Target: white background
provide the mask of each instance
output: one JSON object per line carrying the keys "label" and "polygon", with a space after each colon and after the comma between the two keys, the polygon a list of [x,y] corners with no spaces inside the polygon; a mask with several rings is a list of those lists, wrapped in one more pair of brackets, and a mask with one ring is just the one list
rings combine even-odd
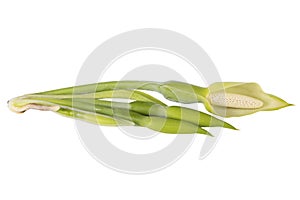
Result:
{"label": "white background", "polygon": [[[0,103],[1,128],[0,133],[0,199],[133,199],[262,199],[299,199],[300,171],[300,134],[298,129],[299,119],[299,91],[300,79],[297,70],[300,65],[299,55],[300,49],[300,6],[297,1],[186,1],[179,3],[175,1],[107,1],[106,3],[98,1],[50,1],[46,4],[39,1],[1,1],[0,6]],[[74,126],[74,121],[48,112],[29,111],[21,116],[7,110],[6,100],[19,95],[74,85],[77,74],[86,57],[102,42],[117,34],[134,29],[150,27],[169,29],[184,34],[198,43],[210,55],[222,77],[223,81],[256,81],[268,92],[278,95],[296,106],[272,112],[263,112],[240,118],[234,118],[227,120],[239,128],[239,132],[225,130],[215,150],[205,160],[198,160],[203,136],[199,135],[189,150],[178,162],[160,172],[144,175],[129,175],[116,172],[101,165],[90,156],[80,142]]]}

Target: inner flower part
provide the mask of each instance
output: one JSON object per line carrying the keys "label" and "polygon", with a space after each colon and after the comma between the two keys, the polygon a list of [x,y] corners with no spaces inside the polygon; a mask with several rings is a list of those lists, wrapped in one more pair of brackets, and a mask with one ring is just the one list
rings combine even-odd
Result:
{"label": "inner flower part", "polygon": [[251,109],[255,109],[259,108],[263,106],[263,102],[259,100],[252,97],[238,94],[230,93],[226,93],[218,92],[220,93],[216,93],[210,94],[208,98],[209,98],[211,104],[217,106],[225,107],[238,108]]}

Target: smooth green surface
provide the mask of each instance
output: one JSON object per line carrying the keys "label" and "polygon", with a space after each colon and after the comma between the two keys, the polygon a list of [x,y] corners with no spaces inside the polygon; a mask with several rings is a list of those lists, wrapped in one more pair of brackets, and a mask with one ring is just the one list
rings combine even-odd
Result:
{"label": "smooth green surface", "polygon": [[131,109],[138,112],[155,116],[162,116],[160,117],[166,116],[170,118],[182,120],[192,123],[197,124],[202,127],[222,127],[226,128],[235,129],[236,131],[236,128],[229,124],[217,118],[207,114],[200,111],[195,110],[183,107],[175,106],[165,106],[157,105],[152,103],[144,102],[140,102],[136,101],[131,103]]}
{"label": "smooth green surface", "polygon": [[102,125],[107,126],[132,126],[136,124],[132,122],[127,120],[114,118],[101,114],[87,112],[69,109],[67,108],[61,108],[55,112],[66,117],[74,118],[82,120],[90,123]]}
{"label": "smooth green surface", "polygon": [[140,91],[132,90],[104,90],[106,91],[101,91],[93,93],[72,94],[35,94],[27,95],[26,99],[27,98],[37,98],[41,97],[42,98],[63,99],[72,99],[70,98],[77,99],[96,99],[111,98],[115,98],[128,99],[140,101],[151,102],[156,103],[161,105],[165,105],[164,103],[156,98],[152,97],[152,96]]}

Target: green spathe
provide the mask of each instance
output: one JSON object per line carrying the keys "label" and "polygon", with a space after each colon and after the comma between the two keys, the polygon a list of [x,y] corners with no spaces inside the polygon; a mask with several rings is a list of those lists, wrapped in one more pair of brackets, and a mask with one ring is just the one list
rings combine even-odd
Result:
{"label": "green spathe", "polygon": [[254,83],[232,82],[219,82],[211,84],[210,86],[206,88],[182,82],[173,81],[169,81],[160,85],[160,91],[164,96],[166,98],[172,101],[184,103],[195,103],[200,102],[204,104],[206,109],[210,112],[219,116],[228,117],[237,117],[251,114],[260,111],[268,111],[275,110],[286,107],[292,105],[286,102],[282,99],[276,96],[269,94],[265,93],[258,84]]}
{"label": "green spathe", "polygon": [[230,82],[218,82],[213,84],[212,84],[207,88],[208,92],[205,97],[203,102],[205,106],[208,111],[217,115],[228,117],[235,117],[247,115],[260,111],[268,111],[275,110],[286,107],[291,105],[282,99],[276,96],[269,94],[265,93],[257,83]]}

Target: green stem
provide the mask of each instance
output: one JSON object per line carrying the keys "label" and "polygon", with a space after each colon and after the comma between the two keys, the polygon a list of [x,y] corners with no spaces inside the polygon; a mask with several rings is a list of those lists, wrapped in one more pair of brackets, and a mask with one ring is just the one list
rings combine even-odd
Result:
{"label": "green stem", "polygon": [[186,121],[190,123],[196,124],[202,127],[222,127],[237,130],[236,128],[228,123],[210,115],[199,111],[183,107],[175,106],[163,106],[147,102],[140,102],[136,101],[131,103],[130,104],[130,109],[137,112],[154,116],[162,116],[160,117],[166,116],[170,118],[182,120]]}
{"label": "green stem", "polygon": [[114,81],[110,82],[106,82],[90,84],[71,87],[70,87],[54,90],[44,92],[36,93],[37,94],[54,94],[58,95],[65,94],[78,94],[93,93],[101,91],[112,90],[120,90],[118,89],[124,90],[128,90],[139,89],[156,91],[159,90],[160,83],[155,82],[139,81]]}
{"label": "green stem", "polygon": [[186,83],[182,82],[173,81],[169,81],[164,83],[144,81],[115,81],[111,82],[104,82],[65,88],[43,92],[35,94],[43,95],[47,94],[48,95],[84,94],[89,93],[93,93],[110,90],[146,90],[155,91],[160,93],[166,98],[172,101],[184,103],[189,103],[204,102],[207,96],[208,92],[208,88],[205,88]]}
{"label": "green stem", "polygon": [[184,134],[187,133],[198,133],[202,134],[211,135],[209,132],[202,128],[198,125],[181,120],[165,117],[144,115],[140,113],[130,110],[129,104],[123,103],[117,103],[122,108],[114,107],[106,107],[106,106],[115,104],[114,102],[102,101],[103,105],[96,105],[87,102],[94,102],[93,99],[80,99],[72,102],[72,99],[56,99],[42,98],[42,97],[34,99],[31,96],[31,99],[19,99],[19,102],[23,100],[23,104],[30,105],[28,104],[49,105],[58,105],[60,109],[57,110],[58,113],[69,117],[73,117],[87,121],[91,121],[93,123],[97,123],[97,118],[94,116],[101,117],[104,115],[105,119],[102,119],[102,124],[107,125],[111,124],[115,125],[114,121],[109,121],[105,123],[104,120],[110,120],[115,118],[120,119],[127,121],[132,121],[135,125],[146,127],[153,130],[162,132],[175,134],[180,133]]}
{"label": "green stem", "polygon": [[126,120],[118,118],[113,118],[102,114],[85,112],[76,110],[74,110],[67,108],[61,108],[55,112],[66,117],[74,118],[82,120],[90,123],[103,125],[108,126],[134,126],[135,124],[133,122]]}
{"label": "green stem", "polygon": [[58,100],[49,101],[49,99],[42,99],[44,98],[36,99],[27,99],[24,97],[20,97],[12,99],[8,103],[9,108],[14,112],[21,113],[22,113],[29,109],[34,109],[48,111],[52,111],[67,117],[71,117],[84,120],[85,121],[102,125],[109,126],[130,125],[134,125],[134,123],[133,122],[122,119],[118,119],[111,116],[107,116],[103,114],[99,114],[94,112],[82,111],[78,110],[74,110],[72,106],[72,101],[68,103],[67,101],[63,103],[65,104],[57,103]]}
{"label": "green stem", "polygon": [[[116,108],[121,109],[129,110],[148,116],[155,116],[165,118],[170,118],[179,120],[194,124],[201,127],[222,127],[237,130],[235,127],[219,119],[205,113],[191,109],[177,106],[161,106],[161,105],[148,102],[143,102],[137,101],[129,103],[114,102],[108,101],[89,99],[73,99],[73,103],[71,99],[67,100],[43,98],[38,98],[38,100],[43,100],[64,106],[73,107],[77,109],[84,109],[85,111],[102,113],[110,116],[114,116],[114,112]],[[110,107],[110,110],[106,110],[102,107]]]}
{"label": "green stem", "polygon": [[156,98],[152,97],[152,96],[140,91],[130,90],[109,90],[105,91],[100,91],[95,93],[75,94],[32,94],[26,95],[26,98],[41,98],[62,99],[86,99],[92,99],[115,98],[119,98],[130,99],[140,101],[151,102],[159,104],[165,106],[166,104]]}

